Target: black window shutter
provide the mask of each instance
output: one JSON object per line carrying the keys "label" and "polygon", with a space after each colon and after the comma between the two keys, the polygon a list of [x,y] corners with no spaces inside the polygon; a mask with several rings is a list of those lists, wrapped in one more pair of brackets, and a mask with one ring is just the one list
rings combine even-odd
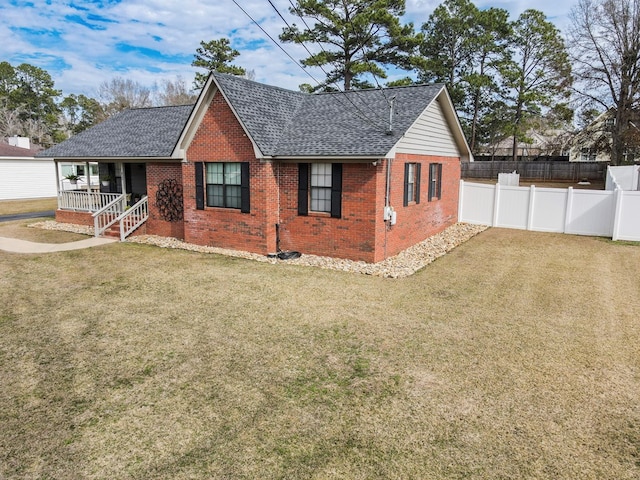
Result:
{"label": "black window shutter", "polygon": [[332,166],[332,176],[331,199],[331,217],[336,218],[341,218],[341,209],[342,187],[342,164],[338,163],[334,163]]}
{"label": "black window shutter", "polygon": [[309,164],[303,163],[298,164],[299,170],[298,202],[298,215],[308,215],[308,194],[309,172]]}
{"label": "black window shutter", "polygon": [[417,163],[415,169],[416,167],[415,178],[415,200],[416,204],[420,204],[420,192],[421,170],[421,164]]}
{"label": "black window shutter", "polygon": [[409,175],[409,171],[410,167],[409,163],[405,163],[404,168],[404,184],[403,205],[404,207],[408,206],[409,201],[408,197]]}
{"label": "black window shutter", "polygon": [[204,185],[203,162],[195,162],[195,177],[196,199],[196,209],[200,210],[204,210]]}
{"label": "black window shutter", "polygon": [[442,181],[442,164],[438,164],[437,167],[437,190],[436,194],[438,199],[441,199]]}
{"label": "black window shutter", "polygon": [[241,213],[250,213],[250,162],[242,162],[241,165]]}

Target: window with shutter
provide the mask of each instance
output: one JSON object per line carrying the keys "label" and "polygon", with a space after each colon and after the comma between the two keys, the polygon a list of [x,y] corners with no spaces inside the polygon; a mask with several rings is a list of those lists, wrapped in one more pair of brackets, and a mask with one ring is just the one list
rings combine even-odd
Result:
{"label": "window with shutter", "polygon": [[341,218],[342,176],[342,164],[320,163],[312,163],[310,164],[299,164],[298,210],[300,215],[307,215],[311,212],[328,213],[333,217],[337,218]]}
{"label": "window with shutter", "polygon": [[[216,162],[216,163],[205,163],[205,182],[203,195],[206,200],[206,206],[224,208],[239,209],[244,213],[249,213],[250,209],[249,204],[250,200],[249,177],[249,162]],[[202,178],[202,173],[198,174],[198,164],[196,164],[196,190],[198,194],[198,177]]]}
{"label": "window with shutter", "polygon": [[428,201],[441,198],[441,194],[442,172],[442,164],[438,163],[431,163],[429,166],[429,188]]}
{"label": "window with shutter", "polygon": [[404,196],[403,205],[407,206],[412,203],[419,204],[420,202],[420,174],[421,164],[417,163],[405,163],[404,186]]}

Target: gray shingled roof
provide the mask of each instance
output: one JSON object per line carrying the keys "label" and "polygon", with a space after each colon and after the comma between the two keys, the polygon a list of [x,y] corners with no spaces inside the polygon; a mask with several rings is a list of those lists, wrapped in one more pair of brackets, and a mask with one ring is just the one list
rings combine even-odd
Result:
{"label": "gray shingled roof", "polygon": [[[383,156],[390,150],[442,89],[442,85],[424,85],[386,89],[382,92],[376,89],[311,95],[268,86],[230,75],[214,73],[215,79],[263,154],[276,157],[315,156]],[[387,134],[389,115],[388,101],[395,97],[392,135]]]}
{"label": "gray shingled roof", "polygon": [[[317,94],[307,94],[266,85],[227,74],[214,73],[213,77],[249,134],[264,155],[276,157],[318,157],[329,156],[379,157],[386,155],[442,89],[442,85],[426,85],[392,88],[381,91],[377,89]],[[137,109],[124,111],[56,146],[37,155],[57,158],[170,157],[189,119],[193,106],[186,106]],[[388,134],[389,109],[388,102],[394,98],[394,113],[392,134]]]}
{"label": "gray shingled roof", "polygon": [[76,135],[57,145],[38,154],[39,157],[67,158],[79,157],[83,158],[140,157],[170,157],[193,109],[193,105],[145,108],[125,110],[113,116],[101,123]]}

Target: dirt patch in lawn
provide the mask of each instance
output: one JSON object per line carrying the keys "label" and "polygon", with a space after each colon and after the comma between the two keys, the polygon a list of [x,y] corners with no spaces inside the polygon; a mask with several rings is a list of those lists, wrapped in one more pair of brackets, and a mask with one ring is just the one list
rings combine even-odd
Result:
{"label": "dirt patch in lawn", "polygon": [[27,256],[0,254],[0,478],[169,479],[205,478],[494,479],[498,478],[629,479],[640,477],[640,322],[640,247],[603,242],[592,238],[490,228],[408,278],[395,280],[280,264],[274,265],[233,258],[126,243],[72,252]]}

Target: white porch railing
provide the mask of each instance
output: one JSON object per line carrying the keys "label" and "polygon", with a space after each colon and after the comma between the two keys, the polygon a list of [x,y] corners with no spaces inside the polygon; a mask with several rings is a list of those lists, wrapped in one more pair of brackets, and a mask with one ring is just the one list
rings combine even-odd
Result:
{"label": "white porch railing", "polygon": [[58,208],[62,210],[71,210],[78,211],[97,212],[105,207],[122,195],[118,193],[108,193],[79,191],[58,191]]}
{"label": "white porch railing", "polygon": [[130,208],[121,214],[115,221],[119,222],[120,230],[120,240],[123,241],[136,229],[146,221],[149,216],[148,211],[148,197],[144,196],[143,198]]}
{"label": "white porch railing", "polygon": [[121,214],[125,211],[126,205],[126,195],[122,194],[117,194],[117,197],[100,209],[94,212],[92,215],[94,219],[94,235],[98,237],[103,234],[105,230],[115,223],[119,218]]}

